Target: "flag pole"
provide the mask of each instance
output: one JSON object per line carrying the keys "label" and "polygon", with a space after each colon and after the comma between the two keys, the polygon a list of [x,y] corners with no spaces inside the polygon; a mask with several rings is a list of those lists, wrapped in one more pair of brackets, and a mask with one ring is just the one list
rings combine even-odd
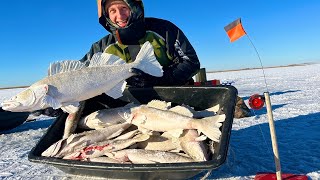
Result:
{"label": "flag pole", "polygon": [[280,159],[278,151],[277,139],[276,134],[274,122],[272,110],[271,103],[270,99],[269,92],[264,92],[266,106],[267,108],[267,112],[269,124],[270,131],[272,143],[273,150],[275,163],[276,167],[276,172],[277,180],[281,180],[282,179],[281,170]]}

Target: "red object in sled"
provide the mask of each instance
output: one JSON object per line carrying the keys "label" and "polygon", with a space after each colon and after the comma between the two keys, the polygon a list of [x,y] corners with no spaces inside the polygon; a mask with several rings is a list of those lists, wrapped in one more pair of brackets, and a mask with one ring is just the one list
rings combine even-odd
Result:
{"label": "red object in sled", "polygon": [[[277,177],[275,173],[257,173],[256,177],[255,175],[255,180],[277,180]],[[305,175],[286,174],[282,174],[282,176],[281,174],[282,180],[308,180],[308,177]]]}
{"label": "red object in sled", "polygon": [[264,105],[265,104],[265,100],[264,96],[257,94],[255,94],[250,97],[248,103],[249,101],[249,105],[252,109],[257,110],[261,109]]}
{"label": "red object in sled", "polygon": [[220,85],[220,80],[214,79],[215,80],[211,80],[204,82],[194,82],[194,86],[216,86]]}

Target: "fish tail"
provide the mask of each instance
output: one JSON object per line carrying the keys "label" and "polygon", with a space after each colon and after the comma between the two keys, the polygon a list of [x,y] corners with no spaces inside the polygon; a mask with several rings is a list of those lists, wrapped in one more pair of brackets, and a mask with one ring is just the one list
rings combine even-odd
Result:
{"label": "fish tail", "polygon": [[219,142],[220,136],[221,136],[221,132],[219,128],[221,127],[223,121],[225,121],[225,115],[216,115],[216,116],[200,119],[194,120],[194,123],[197,129],[205,135],[210,139],[214,141]]}
{"label": "fish tail", "polygon": [[134,61],[135,65],[134,68],[138,69],[144,72],[153,76],[160,77],[163,75],[163,72],[161,64],[159,63],[154,54],[154,50],[153,47],[150,42],[148,42],[148,41],[144,43],[140,51],[136,57],[136,60]]}
{"label": "fish tail", "polygon": [[62,144],[66,142],[65,141],[63,138],[62,140],[60,140],[53,144],[40,155],[48,157],[53,157],[58,154],[59,150],[60,151],[63,146]]}

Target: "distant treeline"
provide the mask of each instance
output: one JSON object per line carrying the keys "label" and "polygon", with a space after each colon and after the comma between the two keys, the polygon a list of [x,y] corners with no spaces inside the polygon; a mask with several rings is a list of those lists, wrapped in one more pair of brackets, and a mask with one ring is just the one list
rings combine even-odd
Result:
{"label": "distant treeline", "polygon": [[[261,67],[257,68],[245,68],[241,69],[227,70],[207,70],[206,73],[215,73],[224,72],[239,71],[248,70],[261,69]],[[318,63],[310,62],[309,63],[293,64],[286,65],[280,66],[264,67],[264,69],[274,68],[289,67],[298,66],[302,66],[316,64]],[[13,86],[11,87],[0,87],[0,90],[9,89],[22,88],[26,88],[30,86]]]}
{"label": "distant treeline", "polygon": [[[241,69],[227,70],[208,70],[207,73],[213,73],[226,72],[237,71],[250,70],[261,69],[261,67],[256,67],[258,68],[245,68]],[[313,62],[309,63],[295,64],[293,64],[278,66],[264,67],[264,69],[277,68],[286,67],[301,66],[316,64],[318,63],[311,63]]]}
{"label": "distant treeline", "polygon": [[13,86],[11,87],[3,87],[1,88],[0,86],[0,90],[9,89],[23,88],[26,88],[30,86]]}

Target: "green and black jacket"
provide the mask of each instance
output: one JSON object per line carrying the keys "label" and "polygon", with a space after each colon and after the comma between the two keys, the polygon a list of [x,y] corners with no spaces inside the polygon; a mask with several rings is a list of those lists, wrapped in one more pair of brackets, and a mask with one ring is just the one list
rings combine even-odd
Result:
{"label": "green and black jacket", "polygon": [[93,44],[90,50],[80,61],[88,63],[93,55],[94,54],[100,52],[105,52],[119,56],[128,63],[133,62],[143,43],[149,41],[153,45],[156,58],[163,67],[164,73],[163,77],[148,77],[148,81],[153,85],[164,85],[162,86],[171,85],[183,85],[190,81],[200,68],[200,62],[194,49],[182,31],[177,26],[170,22],[165,20],[154,18],[145,18],[144,25],[145,25],[146,33],[139,41],[139,45],[125,45],[118,42],[112,34],[107,35],[100,40]]}

